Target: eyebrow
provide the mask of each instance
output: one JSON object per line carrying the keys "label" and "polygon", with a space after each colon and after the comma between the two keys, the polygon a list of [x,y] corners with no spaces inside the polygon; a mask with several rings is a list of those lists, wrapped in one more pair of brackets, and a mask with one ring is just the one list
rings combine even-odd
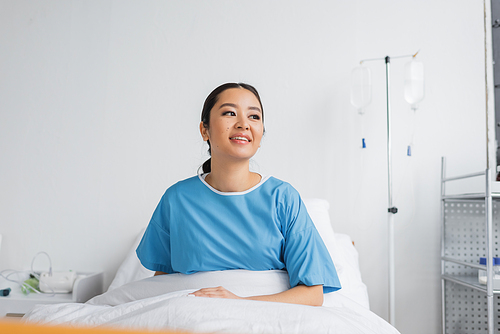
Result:
{"label": "eyebrow", "polygon": [[[227,106],[235,108],[239,107],[235,104],[231,103],[226,103],[222,104],[219,108],[220,109]],[[251,105],[248,109],[257,111],[261,113],[262,113],[260,108],[258,107],[252,106]]]}

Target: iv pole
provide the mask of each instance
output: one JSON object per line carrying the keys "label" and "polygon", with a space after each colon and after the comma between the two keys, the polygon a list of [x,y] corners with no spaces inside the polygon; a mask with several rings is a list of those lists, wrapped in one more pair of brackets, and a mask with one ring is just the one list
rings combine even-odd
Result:
{"label": "iv pole", "polygon": [[[397,207],[393,206],[392,181],[392,153],[391,124],[390,92],[390,63],[391,57],[387,56],[383,58],[361,60],[360,64],[366,61],[385,60],[386,70],[386,95],[387,117],[387,160],[388,182],[388,228],[389,250],[389,321],[391,325],[395,326],[395,269],[394,246],[394,216],[398,211]],[[409,55],[393,57],[393,59],[398,58],[416,57],[418,51],[413,55]]]}

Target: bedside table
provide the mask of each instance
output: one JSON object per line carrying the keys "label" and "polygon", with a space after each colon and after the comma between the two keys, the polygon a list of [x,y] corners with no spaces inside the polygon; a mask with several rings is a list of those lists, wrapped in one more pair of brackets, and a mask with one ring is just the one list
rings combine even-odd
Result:
{"label": "bedside table", "polygon": [[15,283],[8,282],[1,280],[2,288],[10,286],[12,290],[9,296],[4,297],[0,297],[0,317],[8,316],[13,317],[19,316],[25,314],[35,307],[35,305],[42,304],[75,303],[83,303],[95,296],[104,293],[103,280],[104,276],[102,272],[97,273],[77,273],[78,276],[74,284],[72,293],[58,294],[41,293],[43,294],[32,293],[25,295],[22,293],[20,287]]}

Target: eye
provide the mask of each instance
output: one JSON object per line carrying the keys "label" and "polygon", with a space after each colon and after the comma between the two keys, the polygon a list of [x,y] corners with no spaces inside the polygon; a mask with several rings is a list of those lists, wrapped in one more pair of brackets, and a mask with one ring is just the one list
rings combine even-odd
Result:
{"label": "eye", "polygon": [[256,115],[251,115],[250,118],[256,120],[260,120],[261,119],[259,115],[255,114]]}
{"label": "eye", "polygon": [[221,115],[226,116],[236,116],[236,113],[233,111],[226,111]]}

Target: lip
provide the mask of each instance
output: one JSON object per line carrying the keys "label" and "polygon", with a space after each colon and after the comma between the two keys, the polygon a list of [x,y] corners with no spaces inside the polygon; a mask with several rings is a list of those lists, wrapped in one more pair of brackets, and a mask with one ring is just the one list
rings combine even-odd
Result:
{"label": "lip", "polygon": [[[235,142],[242,143],[250,143],[252,141],[250,137],[250,136],[247,135],[242,133],[236,133],[238,134],[234,134],[229,137],[230,140]],[[238,140],[232,139],[230,139],[235,137],[240,137],[245,138],[249,141]]]}

